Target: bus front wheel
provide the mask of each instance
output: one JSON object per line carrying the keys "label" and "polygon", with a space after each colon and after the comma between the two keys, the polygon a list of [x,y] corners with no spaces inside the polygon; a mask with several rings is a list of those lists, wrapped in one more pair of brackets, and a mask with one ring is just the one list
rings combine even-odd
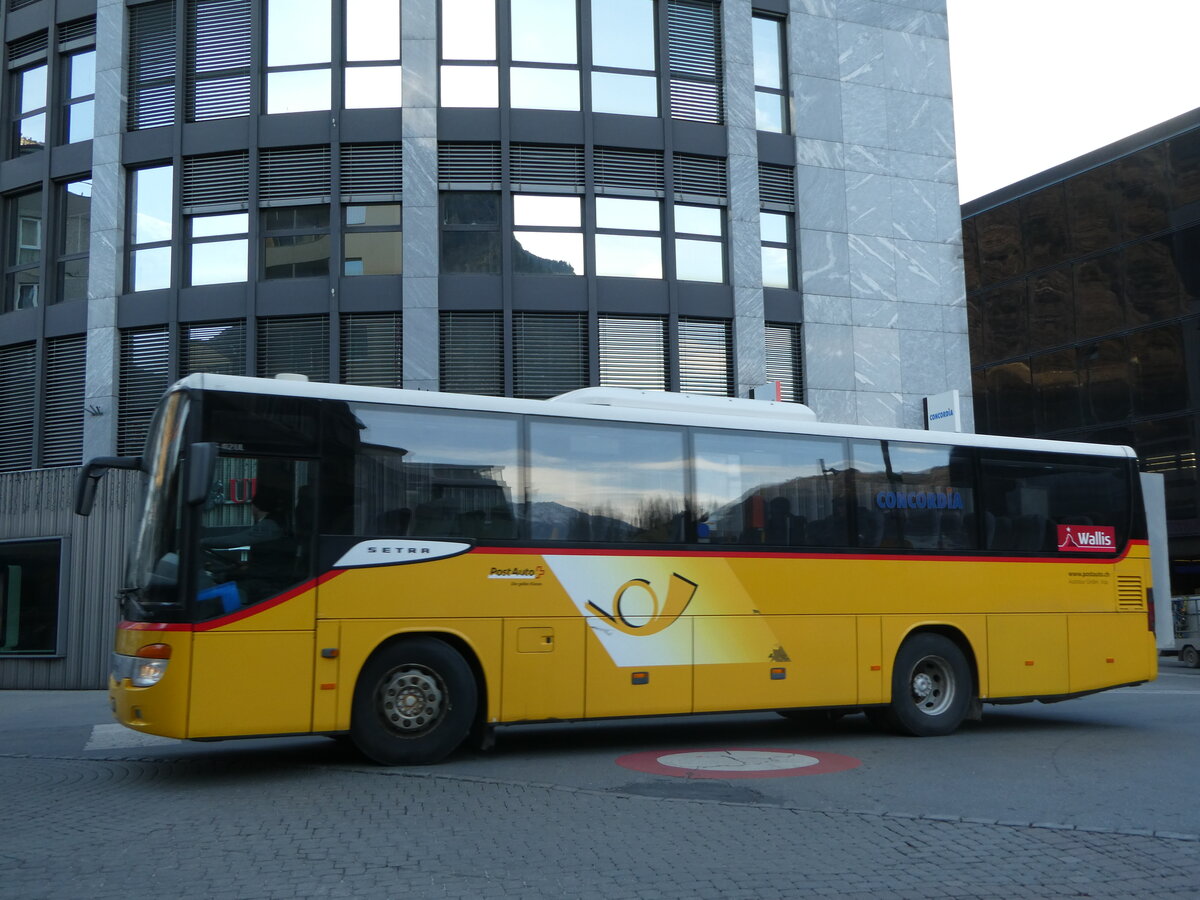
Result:
{"label": "bus front wheel", "polygon": [[478,690],[471,668],[461,654],[443,641],[428,636],[400,640],[377,651],[363,668],[356,686],[351,715],[351,739],[364,755],[383,765],[423,765],[438,762],[457,748],[467,736],[474,718],[478,701]]}
{"label": "bus front wheel", "polygon": [[1180,650],[1178,656],[1179,661],[1185,666],[1193,668],[1200,668],[1200,653],[1195,646],[1187,645]]}
{"label": "bus front wheel", "polygon": [[887,725],[897,732],[914,736],[935,736],[949,734],[956,730],[968,714],[973,696],[973,681],[969,664],[963,652],[955,642],[940,634],[923,633],[911,637],[903,643],[896,657],[892,678],[892,700],[884,715]]}

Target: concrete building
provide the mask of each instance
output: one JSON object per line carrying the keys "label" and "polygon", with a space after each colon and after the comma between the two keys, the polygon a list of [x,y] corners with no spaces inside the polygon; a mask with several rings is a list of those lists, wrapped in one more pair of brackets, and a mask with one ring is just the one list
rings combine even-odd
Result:
{"label": "concrete building", "polygon": [[963,208],[976,420],[980,431],[1127,444],[1138,450],[1145,470],[1164,474],[1174,594],[1200,593],[1200,510],[1197,479],[1197,419],[1200,403],[1200,110],[1184,115],[966,204]]}
{"label": "concrete building", "polygon": [[[768,381],[830,421],[922,427],[921,397],[955,388],[970,398],[969,363],[944,0],[137,0],[4,0],[3,99],[9,130],[0,170],[5,280],[0,316],[0,471],[4,489],[32,499],[0,509],[0,546],[9,572],[0,627],[0,687],[94,687],[104,676],[104,646],[114,615],[120,553],[101,539],[132,517],[129,483],[113,481],[109,520],[75,521],[58,486],[88,456],[138,453],[155,399],[175,378],[196,370],[268,375],[291,370],[320,380],[536,397],[596,383],[739,396]],[[53,570],[56,594],[32,595],[30,578]]]}

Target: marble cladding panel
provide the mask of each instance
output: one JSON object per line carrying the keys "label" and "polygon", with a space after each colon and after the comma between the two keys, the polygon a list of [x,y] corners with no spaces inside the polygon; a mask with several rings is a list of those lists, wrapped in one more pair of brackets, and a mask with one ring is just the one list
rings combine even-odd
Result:
{"label": "marble cladding panel", "polygon": [[889,170],[898,177],[953,186],[955,190],[955,201],[957,205],[957,169],[955,159],[942,156],[930,156],[923,154],[916,154],[894,149],[890,151]]}
{"label": "marble cladding panel", "polygon": [[945,334],[968,334],[968,316],[965,303],[960,305],[936,307],[940,310],[942,320],[941,329]]}
{"label": "marble cladding panel", "polygon": [[404,164],[404,195],[406,204],[416,207],[431,206],[436,207],[438,201],[437,178],[437,142],[434,138],[404,138],[402,144]]}
{"label": "marble cladding panel", "polygon": [[432,293],[434,300],[433,306],[422,305],[411,308],[409,301],[410,282],[405,278],[405,296],[403,345],[403,375],[404,387],[419,390],[439,390],[439,371],[438,340],[431,340],[429,336],[439,334],[439,315],[436,303],[436,281],[431,279],[413,279],[417,281],[431,281],[431,290],[423,293]]}
{"label": "marble cladding panel", "polygon": [[402,43],[404,66],[402,86],[402,99],[406,117],[410,110],[425,107],[436,108],[438,100],[437,44],[435,40],[424,39],[405,39]]}
{"label": "marble cladding panel", "polygon": [[924,332],[942,332],[943,320],[943,307],[937,305],[916,303],[900,302],[894,305],[897,312],[897,327],[903,331]]}
{"label": "marble cladding panel", "polygon": [[761,304],[757,315],[735,316],[733,324],[736,367],[737,396],[746,396],[751,388],[765,382],[766,358],[764,327]]}
{"label": "marble cladding panel", "polygon": [[904,399],[901,393],[868,391],[856,392],[856,424],[884,427],[903,427],[905,406]]}
{"label": "marble cladding panel", "polygon": [[969,339],[967,333],[942,333],[945,351],[945,369],[949,373],[947,389],[957,388],[965,396],[971,392],[970,364],[970,354]]}
{"label": "marble cladding panel", "polygon": [[831,390],[814,390],[806,387],[804,403],[813,409],[820,421],[833,423],[852,424],[857,423],[857,394],[853,391]]}
{"label": "marble cladding panel", "polygon": [[850,298],[808,294],[804,298],[804,323],[816,323],[834,325],[854,325],[852,303]]}
{"label": "marble cladding panel", "polygon": [[837,5],[839,18],[843,20],[900,32],[919,34],[944,39],[948,37],[946,15],[915,7],[908,3],[885,0],[842,0]]}
{"label": "marble cladding panel", "polygon": [[948,41],[900,31],[888,31],[884,38],[886,71],[889,83],[917,93],[949,98],[951,94],[951,76]]}
{"label": "marble cladding panel", "polygon": [[759,225],[759,195],[758,164],[756,155],[731,155],[728,159],[727,171],[729,180],[730,216],[736,222],[752,223],[757,232]]}
{"label": "marble cladding panel", "polygon": [[850,276],[850,296],[857,298],[866,298],[893,301],[897,299],[897,280],[895,242],[890,238],[868,235],[850,234],[848,238]]}
{"label": "marble cladding panel", "polygon": [[846,162],[844,146],[841,142],[824,141],[798,137],[795,142],[796,158],[797,165],[807,165],[839,169],[846,168]]}
{"label": "marble cladding panel", "polygon": [[842,20],[838,24],[839,64],[841,80],[883,87],[887,84],[887,73],[885,61],[885,30]]}
{"label": "marble cladding panel", "polygon": [[841,79],[841,70],[839,58],[836,20],[794,11],[789,18],[789,46],[791,50],[790,66],[793,72],[829,79]]}
{"label": "marble cladding panel", "polygon": [[401,23],[402,39],[419,39],[436,40],[438,24],[438,0],[405,0]]}
{"label": "marble cladding panel", "polygon": [[900,327],[900,309],[902,305],[891,301],[862,298],[856,298],[851,301],[851,312],[852,324],[862,327],[891,329]]}
{"label": "marble cladding panel", "polygon": [[[88,318],[89,328],[115,324],[115,297],[122,293],[124,246],[124,228],[107,228],[100,230],[93,228],[90,237],[90,251],[88,259]],[[112,301],[111,306],[101,301]]]}
{"label": "marble cladding panel", "polygon": [[848,232],[847,209],[847,174],[844,170],[812,166],[796,166],[797,189],[802,202],[802,219],[805,227],[819,231]]}
{"label": "marble cladding panel", "polygon": [[891,176],[892,172],[890,165],[891,153],[886,149],[881,147],[847,144],[844,149],[845,168],[847,172]]}
{"label": "marble cladding panel", "polygon": [[935,331],[898,331],[902,364],[902,385],[905,392],[926,395],[938,393],[948,388],[945,347],[942,333]]}
{"label": "marble cladding panel", "polygon": [[892,91],[889,96],[888,113],[889,147],[906,152],[936,156],[953,157],[955,152],[952,104],[948,97],[935,97],[901,91]]}
{"label": "marble cladding panel", "polygon": [[762,298],[762,259],[757,224],[743,223],[735,221],[731,225],[730,254],[730,279],[731,283],[745,287],[759,295],[758,305],[761,313]]}
{"label": "marble cladding panel", "polygon": [[854,349],[854,329],[848,326],[809,323],[803,328],[804,344],[805,383],[807,389],[852,391],[856,389]]}
{"label": "marble cladding panel", "polygon": [[896,240],[895,246],[896,286],[898,297],[906,302],[936,304],[945,303],[945,292],[942,285],[941,254],[944,245],[912,241]]}
{"label": "marble cladding panel", "polygon": [[407,304],[408,294],[408,275],[417,278],[436,278],[439,272],[438,235],[438,218],[436,205],[417,206],[405,203],[402,211],[403,233],[403,254],[405,277],[405,299]]}
{"label": "marble cladding panel", "polygon": [[800,229],[799,241],[801,284],[804,292],[831,295],[849,296],[850,280],[850,263],[847,234]]}
{"label": "marble cladding panel", "polygon": [[856,389],[864,391],[877,391],[892,392],[902,390],[902,370],[900,350],[900,332],[894,329],[853,327],[853,338]]}
{"label": "marble cladding panel", "polygon": [[938,223],[937,190],[947,186],[909,179],[896,177],[891,180],[893,219],[893,232],[897,237],[914,241],[937,241],[941,238]]}
{"label": "marble cladding panel", "polygon": [[844,86],[839,80],[809,75],[798,74],[789,78],[792,95],[794,131],[797,136],[826,141],[842,141],[844,137],[844,114],[843,100]]}
{"label": "marble cladding panel", "polygon": [[961,242],[935,244],[940,260],[941,281],[945,292],[941,302],[948,306],[966,306],[965,265],[962,256]]}
{"label": "marble cladding panel", "polygon": [[954,181],[950,183],[939,183],[926,185],[937,212],[937,231],[934,240],[962,244],[962,224],[961,207],[957,182],[956,165],[955,168]]}
{"label": "marble cladding panel", "polygon": [[887,148],[889,135],[887,112],[889,89],[861,83],[844,82],[838,84],[840,91],[840,103],[842,114],[842,137],[845,143],[870,147]]}
{"label": "marble cladding panel", "polygon": [[851,234],[864,236],[869,235],[887,237],[894,234],[894,223],[892,197],[892,180],[889,176],[851,172],[846,175],[846,191],[845,198],[848,229]]}

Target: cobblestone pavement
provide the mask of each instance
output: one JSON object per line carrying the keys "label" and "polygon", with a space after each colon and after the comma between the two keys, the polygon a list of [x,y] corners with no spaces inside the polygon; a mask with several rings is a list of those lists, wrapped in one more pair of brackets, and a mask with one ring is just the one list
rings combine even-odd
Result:
{"label": "cobblestone pavement", "polygon": [[820,811],[765,801],[752,790],[730,782],[668,780],[603,791],[466,776],[447,770],[380,769],[358,764],[347,752],[310,748],[274,753],[236,753],[184,759],[52,758],[13,754],[0,757],[0,897],[27,900],[42,898],[291,898],[298,897],[465,898],[710,898],[849,897],[876,898],[1161,897],[1195,895],[1200,869],[1200,842],[1195,835],[1087,830],[1062,825],[911,816],[896,812]]}

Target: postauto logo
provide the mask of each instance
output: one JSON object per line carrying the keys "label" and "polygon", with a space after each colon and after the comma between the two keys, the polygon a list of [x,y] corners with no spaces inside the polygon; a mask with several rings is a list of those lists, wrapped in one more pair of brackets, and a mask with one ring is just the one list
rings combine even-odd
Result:
{"label": "postauto logo", "polygon": [[1057,525],[1057,547],[1058,551],[1077,552],[1090,552],[1103,553],[1115,550],[1115,528],[1110,526]]}

